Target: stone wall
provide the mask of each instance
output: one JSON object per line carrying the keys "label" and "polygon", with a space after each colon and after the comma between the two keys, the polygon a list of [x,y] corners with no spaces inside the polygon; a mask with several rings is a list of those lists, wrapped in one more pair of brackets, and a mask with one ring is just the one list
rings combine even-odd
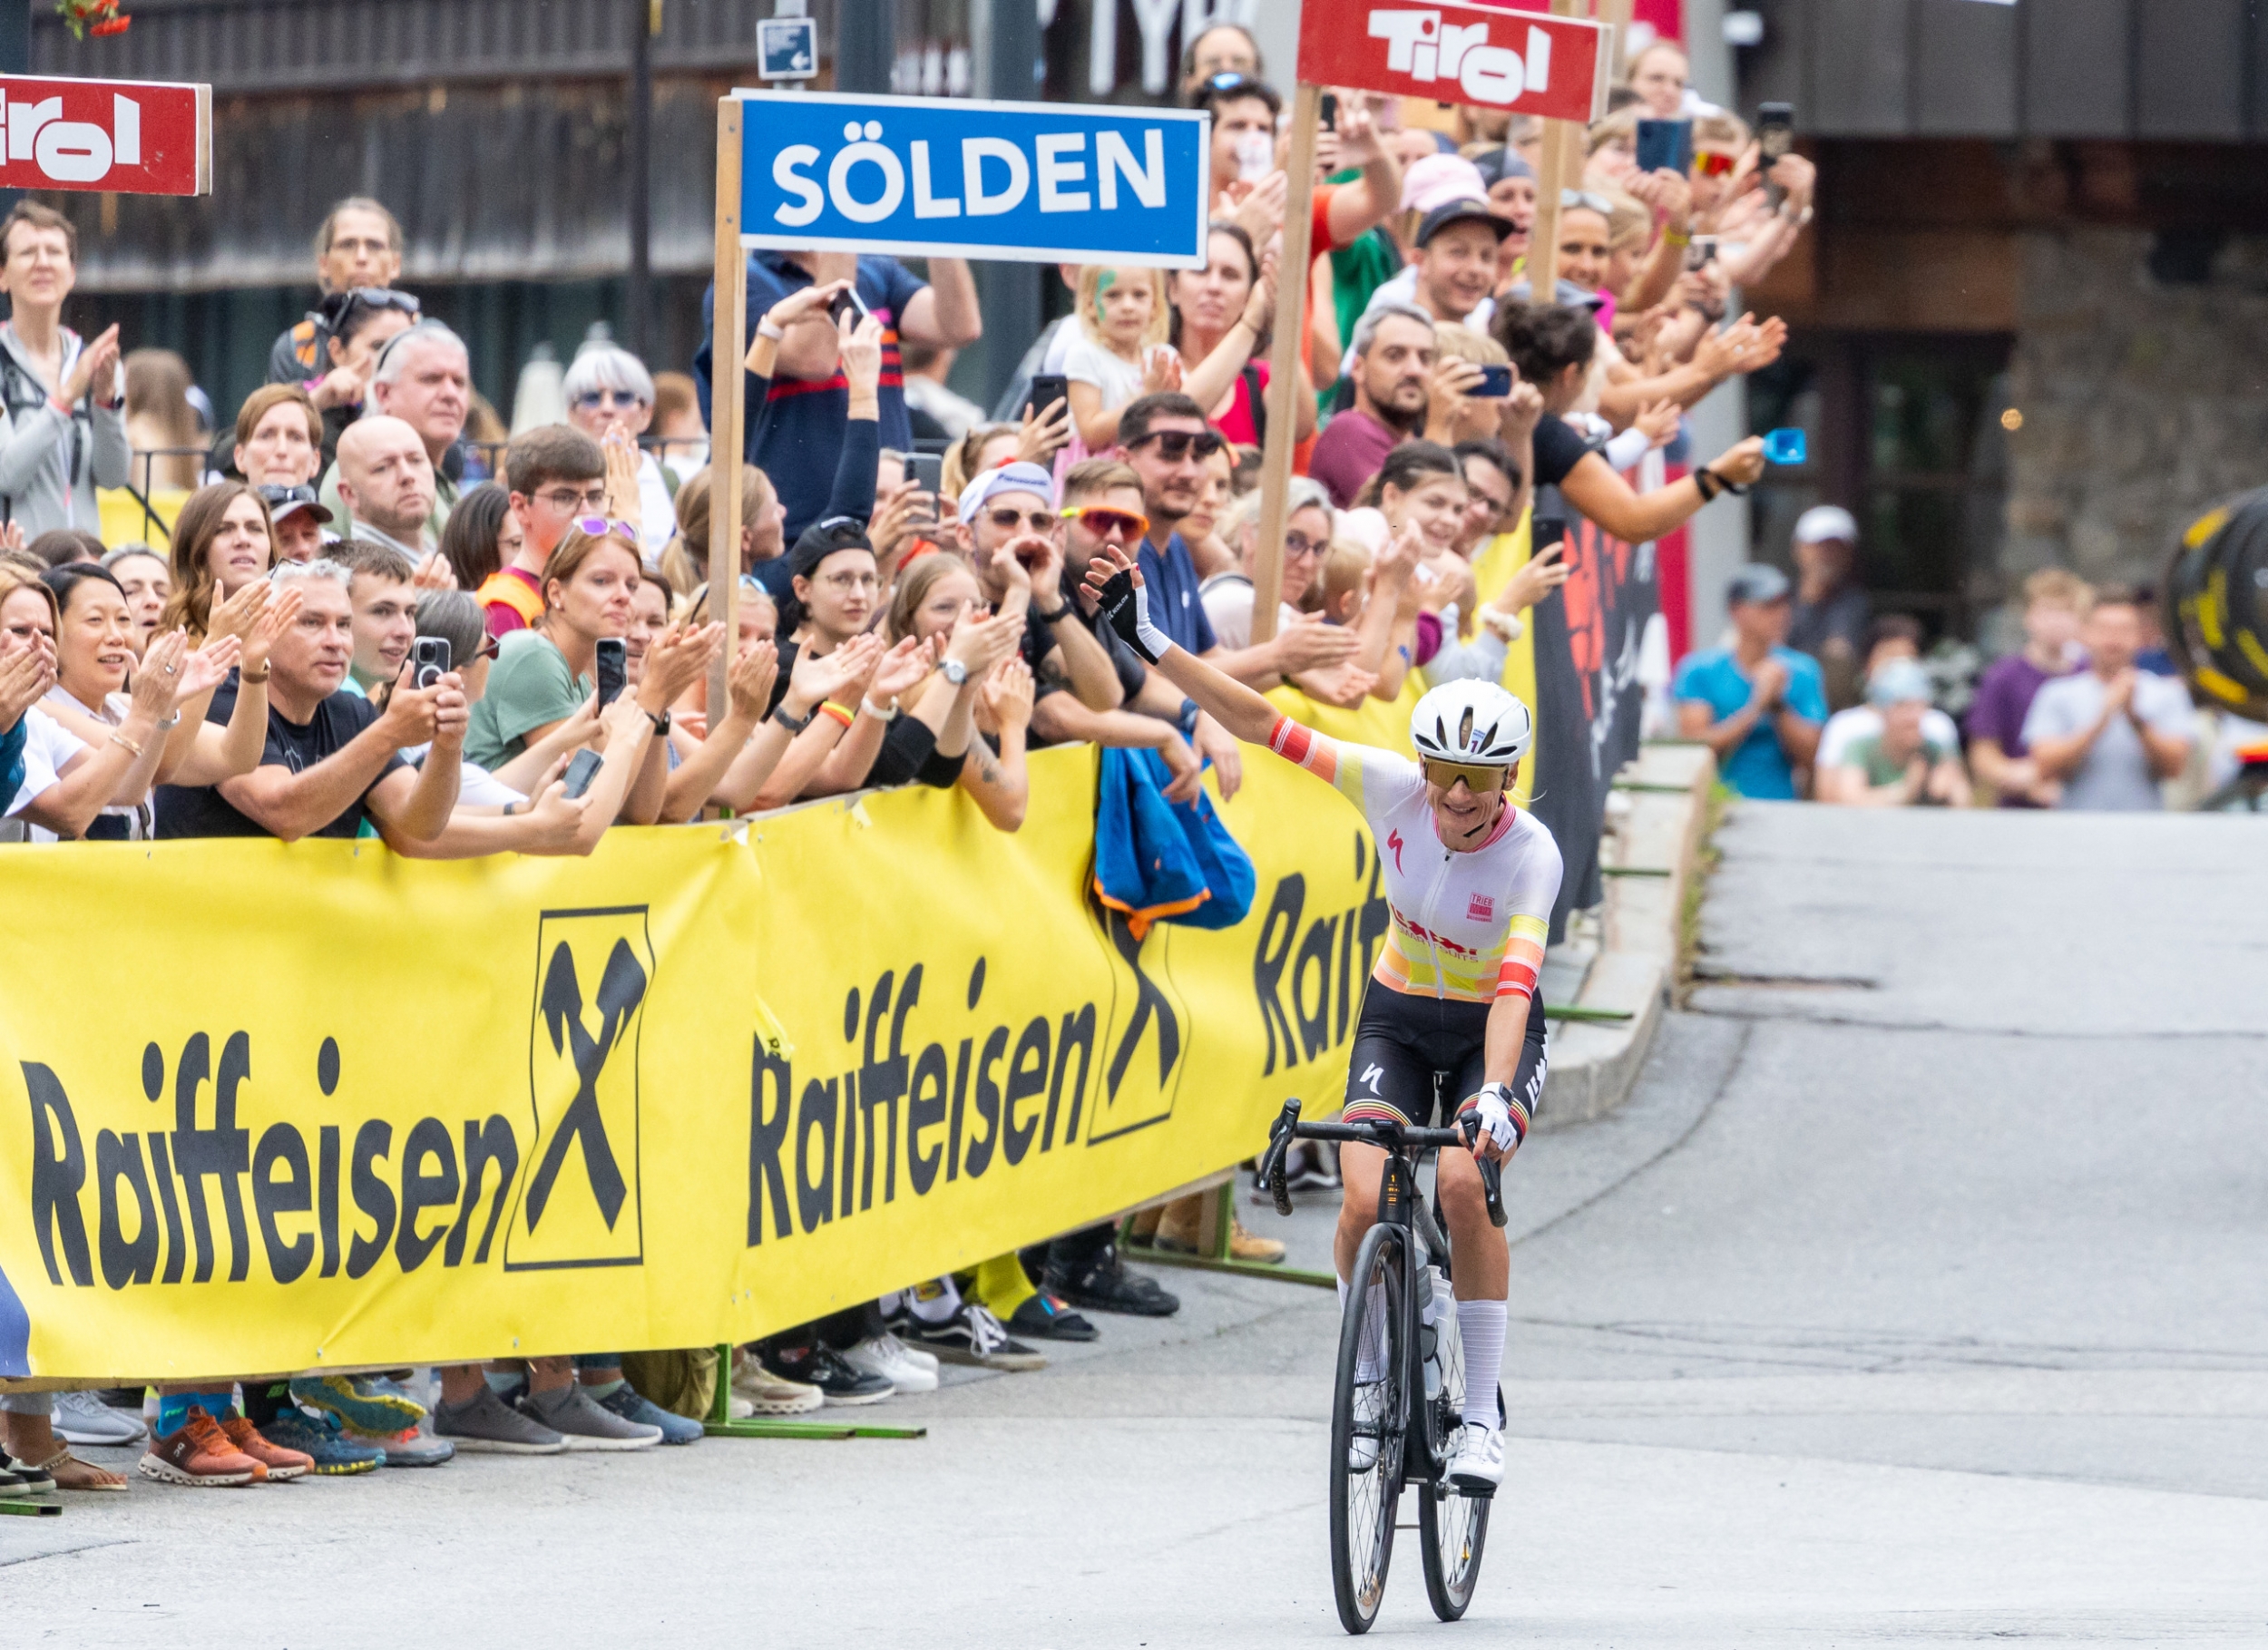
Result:
{"label": "stone wall", "polygon": [[2168,285],[2150,273],[2151,236],[2120,229],[2024,233],[2011,392],[2023,424],[2008,437],[2008,521],[1991,598],[2010,594],[2024,574],[2046,565],[2066,565],[2088,579],[2156,584],[2167,550],[2184,526],[2220,497],[2268,483],[2268,239],[2230,239],[2212,258],[2206,280]]}

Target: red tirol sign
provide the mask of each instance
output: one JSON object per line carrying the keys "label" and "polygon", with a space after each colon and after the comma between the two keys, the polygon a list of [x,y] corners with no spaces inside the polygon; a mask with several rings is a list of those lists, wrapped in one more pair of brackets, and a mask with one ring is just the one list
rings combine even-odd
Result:
{"label": "red tirol sign", "polygon": [[210,193],[209,85],[0,76],[0,187],[31,190],[71,190],[190,196]]}
{"label": "red tirol sign", "polygon": [[1298,63],[1299,81],[1462,104],[1493,107],[1548,118],[1589,122],[1605,114],[1613,59],[1611,25],[1500,6],[1383,3],[1325,4],[1310,0],[1304,9]]}

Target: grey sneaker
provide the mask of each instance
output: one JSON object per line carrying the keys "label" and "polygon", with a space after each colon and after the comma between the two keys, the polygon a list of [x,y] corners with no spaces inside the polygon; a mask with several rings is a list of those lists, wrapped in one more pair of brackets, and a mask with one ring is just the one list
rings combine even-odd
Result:
{"label": "grey sneaker", "polygon": [[521,1400],[521,1412],[563,1437],[567,1450],[631,1450],[650,1448],[659,1443],[663,1436],[660,1427],[638,1423],[611,1412],[587,1395],[578,1382],[549,1392],[528,1391]]}
{"label": "grey sneaker", "polygon": [[561,1433],[507,1404],[484,1382],[476,1396],[462,1404],[440,1403],[432,1413],[435,1436],[451,1441],[460,1451],[546,1455],[562,1453],[569,1446]]}
{"label": "grey sneaker", "polygon": [[84,1446],[123,1446],[142,1440],[148,1431],[137,1414],[105,1404],[94,1391],[73,1391],[57,1394],[53,1419],[54,1431],[68,1443]]}

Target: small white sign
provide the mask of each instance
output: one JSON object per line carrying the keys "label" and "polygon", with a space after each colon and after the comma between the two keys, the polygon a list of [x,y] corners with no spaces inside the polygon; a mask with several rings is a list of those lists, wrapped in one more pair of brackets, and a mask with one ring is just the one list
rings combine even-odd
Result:
{"label": "small white sign", "polygon": [[803,80],[816,77],[818,72],[816,20],[807,17],[777,17],[759,21],[758,27],[760,74],[765,80]]}

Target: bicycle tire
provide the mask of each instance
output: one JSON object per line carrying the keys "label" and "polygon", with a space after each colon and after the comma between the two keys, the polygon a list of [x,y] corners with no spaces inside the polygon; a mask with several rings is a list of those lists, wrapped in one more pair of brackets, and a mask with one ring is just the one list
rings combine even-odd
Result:
{"label": "bicycle tire", "polygon": [[[1407,1293],[1404,1235],[1397,1226],[1380,1225],[1367,1233],[1358,1253],[1347,1311],[1343,1314],[1332,1416],[1330,1523],[1334,1600],[1343,1627],[1351,1635],[1364,1634],[1374,1621],[1384,1590],[1398,1511],[1409,1414]],[[1375,1448],[1367,1469],[1354,1466],[1354,1451],[1364,1438]],[[1377,1378],[1359,1380],[1367,1362]]]}
{"label": "bicycle tire", "polygon": [[1422,1546],[1422,1566],[1429,1602],[1438,1619],[1446,1622],[1460,1619],[1470,1605],[1476,1586],[1485,1544],[1491,1499],[1470,1498],[1450,1488],[1444,1496],[1436,1492],[1442,1487],[1421,1485],[1420,1530]]}
{"label": "bicycle tire", "polygon": [[[1484,1547],[1491,1500],[1467,1497],[1444,1482],[1422,1484],[1419,1522],[1423,1571],[1429,1603],[1438,1619],[1448,1623],[1462,1617],[1473,1596]],[[1443,1391],[1432,1401],[1434,1436],[1442,1440],[1453,1440],[1465,1397],[1462,1352],[1452,1302],[1441,1333],[1443,1350]],[[1446,1467],[1446,1460],[1436,1462],[1437,1470]]]}

